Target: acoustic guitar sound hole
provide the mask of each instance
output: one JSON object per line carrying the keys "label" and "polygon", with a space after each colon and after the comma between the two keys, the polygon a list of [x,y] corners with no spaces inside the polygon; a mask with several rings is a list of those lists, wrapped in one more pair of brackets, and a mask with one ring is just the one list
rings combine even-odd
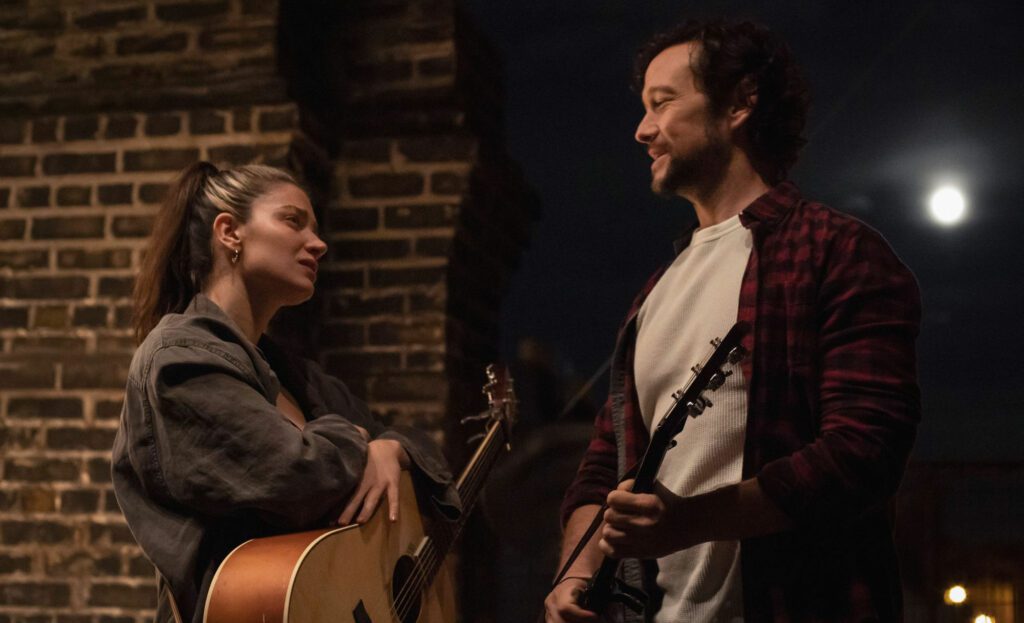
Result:
{"label": "acoustic guitar sound hole", "polygon": [[396,563],[392,578],[392,601],[397,615],[402,623],[415,623],[419,615],[421,607],[421,595],[419,589],[414,586],[416,582],[410,582],[410,577],[414,573],[416,568],[414,559],[409,556],[402,556]]}

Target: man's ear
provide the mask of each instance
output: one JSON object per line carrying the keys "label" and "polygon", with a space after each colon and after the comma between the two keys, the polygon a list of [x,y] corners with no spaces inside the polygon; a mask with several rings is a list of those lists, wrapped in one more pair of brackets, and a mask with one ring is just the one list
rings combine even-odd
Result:
{"label": "man's ear", "polygon": [[737,85],[732,104],[727,113],[730,129],[734,131],[740,128],[747,120],[752,113],[756,106],[758,97],[756,84],[751,76],[747,76]]}
{"label": "man's ear", "polygon": [[213,237],[214,241],[229,250],[240,249],[242,241],[239,229],[241,224],[233,215],[227,212],[220,212],[215,218],[213,222]]}

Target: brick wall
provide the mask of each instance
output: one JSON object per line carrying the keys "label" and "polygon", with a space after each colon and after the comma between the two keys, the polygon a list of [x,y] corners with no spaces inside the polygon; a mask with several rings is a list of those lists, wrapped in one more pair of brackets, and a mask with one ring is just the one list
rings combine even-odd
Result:
{"label": "brick wall", "polygon": [[381,0],[350,3],[343,9],[249,0],[65,2],[23,0],[0,5],[0,460],[0,621],[143,621],[152,615],[153,574],[123,522],[109,484],[109,456],[132,344],[128,327],[131,286],[158,201],[175,172],[193,160],[208,159],[222,165],[263,162],[295,169],[310,185],[330,248],[315,301],[284,315],[275,328],[347,381],[384,419],[423,425],[456,450],[460,436],[450,423],[479,404],[481,364],[494,358],[502,287],[523,245],[535,202],[502,148],[495,59],[452,3]]}

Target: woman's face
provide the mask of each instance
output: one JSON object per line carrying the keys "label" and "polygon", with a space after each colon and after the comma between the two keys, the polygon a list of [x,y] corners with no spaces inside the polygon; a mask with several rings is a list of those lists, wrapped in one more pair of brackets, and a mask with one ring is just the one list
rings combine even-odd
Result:
{"label": "woman's face", "polygon": [[272,301],[281,305],[294,305],[309,299],[313,294],[319,260],[326,251],[326,244],[318,237],[316,219],[308,198],[302,190],[290,183],[281,183],[273,186],[252,204],[249,220],[236,229],[242,245],[239,267],[251,296],[266,301]]}

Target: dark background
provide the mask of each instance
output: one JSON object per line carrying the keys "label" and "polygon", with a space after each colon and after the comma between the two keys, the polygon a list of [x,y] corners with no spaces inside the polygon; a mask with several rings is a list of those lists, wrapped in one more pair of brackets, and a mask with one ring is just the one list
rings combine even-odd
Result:
{"label": "dark background", "polygon": [[[879,229],[917,276],[922,287],[925,313],[919,343],[920,371],[925,410],[915,451],[917,460],[1001,461],[1022,459],[1024,387],[1019,358],[1024,339],[1017,318],[1024,310],[1024,265],[1018,245],[1024,219],[1020,167],[1024,153],[1021,19],[1024,13],[1017,3],[950,0],[920,3],[716,2],[523,2],[471,0],[467,9],[505,60],[505,112],[509,150],[541,197],[543,213],[510,291],[503,318],[504,348],[509,357],[522,337],[534,336],[556,351],[560,374],[585,378],[601,365],[612,349],[615,331],[635,294],[651,271],[671,257],[671,239],[693,215],[687,203],[656,198],[649,191],[649,159],[632,137],[643,108],[629,86],[633,52],[647,37],[688,15],[749,16],[778,30],[793,48],[809,79],[814,100],[807,130],[808,143],[792,176],[807,196],[850,213]],[[927,196],[941,183],[957,183],[967,196],[967,218],[951,228],[933,223],[927,212]],[[606,383],[602,379],[594,394],[600,400]]]}

